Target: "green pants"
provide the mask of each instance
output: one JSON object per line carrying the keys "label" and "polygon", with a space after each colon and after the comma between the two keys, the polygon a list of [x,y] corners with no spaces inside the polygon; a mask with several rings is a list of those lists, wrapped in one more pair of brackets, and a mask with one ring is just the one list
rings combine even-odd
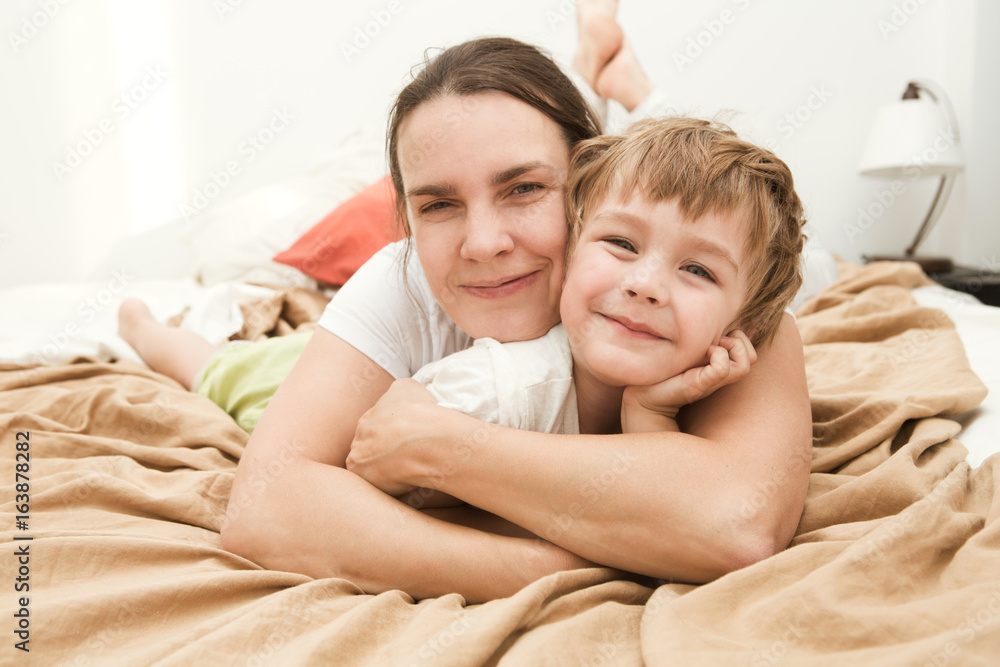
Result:
{"label": "green pants", "polygon": [[233,417],[239,426],[248,433],[252,433],[261,415],[280,384],[288,375],[311,337],[311,333],[300,333],[266,339],[258,342],[236,341],[221,348],[209,361],[194,382],[193,391],[209,398]]}

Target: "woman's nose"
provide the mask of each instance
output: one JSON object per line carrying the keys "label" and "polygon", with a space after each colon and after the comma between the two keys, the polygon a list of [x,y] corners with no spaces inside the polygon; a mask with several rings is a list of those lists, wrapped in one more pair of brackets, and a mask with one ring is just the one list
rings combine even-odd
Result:
{"label": "woman's nose", "polygon": [[466,226],[466,235],[462,245],[461,254],[464,259],[483,262],[489,261],[498,255],[514,249],[514,242],[501,216],[497,215],[495,211],[470,209]]}

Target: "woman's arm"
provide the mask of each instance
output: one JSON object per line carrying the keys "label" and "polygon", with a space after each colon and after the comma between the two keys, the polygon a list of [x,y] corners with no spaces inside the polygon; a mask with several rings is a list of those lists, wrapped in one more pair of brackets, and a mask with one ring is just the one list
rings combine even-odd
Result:
{"label": "woman's arm", "polygon": [[[684,433],[651,433],[608,436],[568,436],[540,434],[490,426],[429,404],[404,407],[395,401],[380,402],[360,423],[348,466],[380,487],[424,486],[433,478],[442,490],[504,518],[591,561],[650,576],[690,582],[705,582],[768,556],[786,547],[795,531],[804,502],[811,458],[811,418],[801,341],[791,316],[786,316],[773,342],[761,350],[748,376],[687,408],[678,416]],[[391,455],[384,452],[387,441],[397,443]],[[369,455],[379,449],[377,461]]]}
{"label": "woman's arm", "polygon": [[[423,513],[394,499],[343,468],[358,419],[392,383],[392,377],[363,354],[324,329],[318,328],[294,369],[276,393],[257,426],[240,461],[221,532],[223,547],[268,568],[303,573],[317,578],[334,576],[349,579],[371,593],[399,587],[417,598],[457,592],[474,602],[507,596],[545,574],[591,564],[538,538],[483,532],[503,522],[460,508]],[[450,520],[434,518],[434,513]]]}

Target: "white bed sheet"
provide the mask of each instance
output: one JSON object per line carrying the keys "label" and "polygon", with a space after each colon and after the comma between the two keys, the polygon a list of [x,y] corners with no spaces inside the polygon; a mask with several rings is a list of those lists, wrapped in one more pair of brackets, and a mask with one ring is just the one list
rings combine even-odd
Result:
{"label": "white bed sheet", "polygon": [[243,326],[243,319],[239,304],[273,296],[274,290],[242,283],[225,282],[206,287],[191,279],[169,280],[131,280],[125,272],[105,283],[47,283],[17,287],[0,291],[0,311],[9,315],[0,321],[0,362],[23,364],[61,364],[81,356],[102,360],[125,359],[143,363],[135,352],[117,333],[117,312],[122,301],[129,296],[144,299],[157,320],[163,321],[189,308],[181,327],[199,334],[214,344],[220,344]]}
{"label": "white bed sheet", "polygon": [[964,345],[972,367],[990,391],[980,407],[953,418],[963,426],[963,430],[955,437],[969,449],[968,462],[976,468],[990,455],[1000,451],[1000,344],[1000,307],[986,306],[970,295],[940,286],[928,286],[913,290],[914,297],[920,305],[941,309],[951,318]]}

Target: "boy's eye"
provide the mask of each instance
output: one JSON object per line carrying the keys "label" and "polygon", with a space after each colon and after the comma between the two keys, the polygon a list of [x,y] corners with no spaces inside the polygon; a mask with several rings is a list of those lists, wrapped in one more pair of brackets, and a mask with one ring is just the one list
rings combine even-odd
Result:
{"label": "boy's eye", "polygon": [[713,282],[715,282],[714,276],[708,271],[704,267],[697,265],[687,265],[683,269],[696,275],[705,278]]}
{"label": "boy's eye", "polygon": [[636,253],[637,249],[631,241],[620,237],[610,237],[603,240],[606,242],[615,245],[631,253]]}
{"label": "boy's eye", "polygon": [[513,193],[518,195],[523,194],[528,194],[540,188],[540,186],[536,184],[519,184],[513,188]]}

